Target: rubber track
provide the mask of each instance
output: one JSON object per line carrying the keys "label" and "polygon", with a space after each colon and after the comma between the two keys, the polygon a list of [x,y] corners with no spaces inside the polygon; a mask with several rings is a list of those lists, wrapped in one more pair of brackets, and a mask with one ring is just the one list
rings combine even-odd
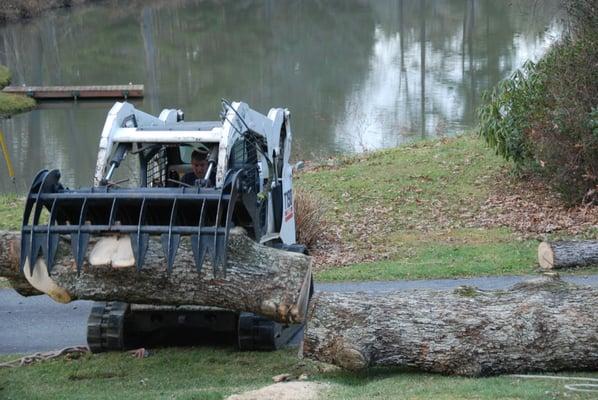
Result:
{"label": "rubber track", "polygon": [[128,303],[116,302],[96,302],[92,308],[88,321],[87,330],[87,339],[90,350],[94,353],[109,351],[120,351],[124,350],[124,322],[128,307]]}

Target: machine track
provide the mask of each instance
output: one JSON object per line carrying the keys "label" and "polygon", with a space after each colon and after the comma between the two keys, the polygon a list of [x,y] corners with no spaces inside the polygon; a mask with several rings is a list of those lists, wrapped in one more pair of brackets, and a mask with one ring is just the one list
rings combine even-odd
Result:
{"label": "machine track", "polygon": [[194,327],[198,341],[202,333],[211,332],[221,336],[227,332],[232,335],[239,350],[246,351],[272,351],[285,347],[303,329],[303,325],[284,325],[250,313],[235,313],[226,310],[204,309],[189,307],[130,306],[130,304],[119,302],[95,302],[88,319],[87,334],[88,345],[92,353],[125,350],[133,345],[165,345],[161,340],[155,341],[155,333],[161,329],[175,329],[175,335],[181,339]]}
{"label": "machine track", "polygon": [[87,339],[89,348],[92,353],[96,353],[108,351],[121,351],[125,349],[125,341],[124,328],[125,318],[130,309],[129,304],[120,302],[96,302],[92,308],[91,312],[88,319],[87,332]]}

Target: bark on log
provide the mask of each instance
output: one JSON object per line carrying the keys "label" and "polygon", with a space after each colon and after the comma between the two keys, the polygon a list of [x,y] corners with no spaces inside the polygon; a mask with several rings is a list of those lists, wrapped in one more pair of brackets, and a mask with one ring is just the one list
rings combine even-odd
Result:
{"label": "bark on log", "polygon": [[[215,276],[208,256],[200,273],[196,271],[190,244],[187,238],[182,238],[173,270],[169,275],[159,239],[150,241],[143,269],[137,273],[134,267],[115,268],[109,265],[91,266],[86,262],[80,275],[77,274],[69,244],[62,239],[50,277],[56,286],[43,291],[56,300],[63,302],[79,299],[103,301],[121,301],[130,303],[162,305],[203,305],[256,313],[280,322],[294,323],[303,321],[306,313],[311,281],[311,258],[304,255],[279,250],[257,244],[244,233],[232,229],[229,237],[227,273],[225,277]],[[13,286],[21,288],[20,292],[26,294],[38,294],[19,271],[20,232],[0,232],[0,275],[9,279]],[[30,287],[29,293],[22,290]]]}
{"label": "bark on log", "polygon": [[0,231],[0,276],[8,279],[9,282],[14,289],[19,293],[24,296],[40,295],[44,293],[31,286],[31,285],[19,271],[20,237],[20,232],[8,231]]}
{"label": "bark on log", "polygon": [[581,267],[593,265],[598,265],[598,241],[560,241],[556,242],[541,242],[538,248],[538,259],[540,267],[544,269],[555,269],[577,267]]}
{"label": "bark on log", "polygon": [[461,287],[453,291],[416,290],[408,292],[380,294],[352,293],[317,293],[310,302],[303,346],[303,356],[355,370],[376,366],[410,367],[424,371],[469,376],[483,376],[496,374],[567,370],[598,370],[598,289],[578,287],[554,279],[540,278],[536,280],[517,285],[507,291],[481,291],[471,287]]}

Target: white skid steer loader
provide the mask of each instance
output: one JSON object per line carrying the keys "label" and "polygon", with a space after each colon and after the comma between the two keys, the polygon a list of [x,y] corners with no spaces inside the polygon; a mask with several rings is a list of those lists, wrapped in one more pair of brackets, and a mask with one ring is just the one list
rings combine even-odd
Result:
{"label": "white skid steer loader", "polygon": [[[120,264],[142,270],[150,236],[160,236],[168,270],[172,270],[181,236],[190,237],[196,269],[200,272],[206,256],[210,255],[215,276],[226,273],[226,251],[229,232],[232,227],[242,227],[257,242],[291,251],[305,252],[305,248],[295,243],[295,225],[292,188],[292,167],[289,163],[292,137],[289,110],[272,108],[266,117],[241,102],[230,103],[224,100],[221,121],[186,122],[182,110],[164,109],[157,118],[136,109],[130,103],[116,103],[109,112],[101,136],[93,187],[70,190],[61,184],[59,170],[43,170],[35,177],[26,201],[21,238],[21,269],[31,282],[36,262],[27,262],[43,257],[49,273],[53,265],[60,235],[69,236],[77,271],[86,262],[93,267],[95,250],[110,243],[123,248],[115,253],[130,255],[121,257]],[[300,330],[301,326],[283,326],[256,315],[211,308],[130,305],[118,302],[105,302],[94,305],[88,323],[88,342],[92,351],[120,350],[131,345],[131,340],[154,330],[183,324],[202,329],[221,331],[235,329],[240,349],[276,349]],[[116,171],[126,157],[138,159],[138,185],[123,188],[123,181],[113,182]],[[204,154],[208,164],[204,175],[188,183],[183,183],[185,175],[192,172],[191,157],[194,151]],[[87,261],[85,257],[92,236],[98,239]],[[39,221],[45,208],[48,221]]]}

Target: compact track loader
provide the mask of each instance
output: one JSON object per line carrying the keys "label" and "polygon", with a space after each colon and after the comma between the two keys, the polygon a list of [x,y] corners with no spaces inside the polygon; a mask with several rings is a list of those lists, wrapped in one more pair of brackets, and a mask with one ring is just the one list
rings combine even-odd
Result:
{"label": "compact track loader", "polygon": [[[120,266],[143,270],[150,236],[160,236],[167,272],[172,270],[181,238],[186,235],[191,242],[195,268],[201,272],[206,257],[210,257],[214,277],[225,276],[227,272],[227,242],[231,227],[241,227],[257,242],[291,251],[304,252],[304,248],[296,243],[292,188],[292,167],[289,163],[291,144],[290,112],[285,109],[271,109],[266,117],[240,102],[224,102],[220,121],[186,122],[182,110],[164,109],[157,118],[136,109],[130,103],[116,103],[109,112],[101,136],[93,187],[69,190],[61,183],[59,170],[43,170],[35,177],[26,201],[21,238],[21,267],[26,276],[34,275],[37,259],[43,259],[50,273],[61,237],[70,241],[74,263],[79,272],[85,262],[91,266],[102,263],[101,247],[118,247]],[[161,327],[191,327],[221,332],[235,330],[240,349],[275,349],[284,343],[302,327],[277,324],[257,315],[210,308],[133,305],[117,302],[95,304],[88,321],[88,341],[92,351],[124,349],[134,337],[138,338]],[[204,176],[197,177],[192,184],[184,183],[184,176],[192,171],[191,154],[195,151],[204,154],[208,164]],[[126,179],[116,180],[118,168],[135,160],[136,170],[126,170]],[[88,246],[94,246],[87,260]]]}

